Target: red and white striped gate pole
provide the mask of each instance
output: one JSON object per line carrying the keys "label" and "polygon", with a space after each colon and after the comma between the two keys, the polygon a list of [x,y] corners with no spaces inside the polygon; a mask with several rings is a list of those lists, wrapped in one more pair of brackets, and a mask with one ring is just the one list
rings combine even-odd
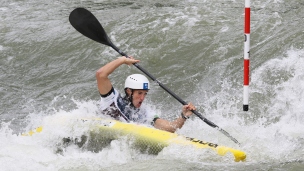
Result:
{"label": "red and white striped gate pole", "polygon": [[243,99],[243,111],[248,111],[249,107],[249,69],[250,45],[250,0],[245,0],[245,5],[244,30],[245,41],[244,42],[244,82]]}

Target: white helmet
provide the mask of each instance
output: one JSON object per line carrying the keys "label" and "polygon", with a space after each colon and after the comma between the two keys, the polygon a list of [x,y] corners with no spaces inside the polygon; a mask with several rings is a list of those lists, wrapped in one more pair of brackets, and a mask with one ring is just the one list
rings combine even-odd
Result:
{"label": "white helmet", "polygon": [[148,90],[150,89],[150,85],[149,81],[144,75],[138,74],[133,74],[131,75],[126,78],[125,84],[125,88],[138,89]]}

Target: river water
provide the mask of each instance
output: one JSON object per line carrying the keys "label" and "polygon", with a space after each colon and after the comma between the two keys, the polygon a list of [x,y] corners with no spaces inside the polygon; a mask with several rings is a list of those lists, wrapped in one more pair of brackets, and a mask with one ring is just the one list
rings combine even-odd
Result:
{"label": "river water", "polygon": [[[256,0],[251,3],[251,39],[249,112],[242,111],[243,95],[243,83],[244,1],[226,0],[199,1],[189,0],[152,1],[144,0],[67,0],[63,1],[49,0],[2,0],[0,7],[0,99],[0,170],[154,170],[260,170],[289,171],[304,170],[304,67],[304,2],[297,0]],[[173,146],[167,147],[157,155],[143,154],[133,149],[125,139],[114,140],[107,147],[96,153],[71,146],[66,148],[62,154],[54,153],[54,148],[62,137],[81,134],[88,128],[77,127],[72,119],[79,117],[96,117],[99,113],[98,106],[99,98],[95,78],[95,71],[108,62],[120,56],[114,50],[91,40],[78,33],[69,23],[68,16],[75,7],[84,7],[90,10],[99,20],[115,45],[130,55],[141,60],[140,65],[184,100],[193,102],[201,114],[228,132],[241,143],[240,148],[228,138],[215,129],[207,125],[197,117],[193,117],[176,133],[243,150],[247,153],[247,161],[236,163],[228,157],[219,157],[210,152]],[[154,83],[146,101],[145,106],[162,117],[171,120],[178,117],[182,105]],[[110,76],[116,88],[122,90],[125,77],[133,73],[141,73],[134,67],[121,66]],[[19,134],[42,125],[46,128],[45,132],[31,137],[23,137]]]}

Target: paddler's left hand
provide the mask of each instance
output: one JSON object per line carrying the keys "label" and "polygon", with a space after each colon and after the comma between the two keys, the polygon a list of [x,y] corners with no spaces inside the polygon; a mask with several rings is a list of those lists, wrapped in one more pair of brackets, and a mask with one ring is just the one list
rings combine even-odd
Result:
{"label": "paddler's left hand", "polygon": [[189,117],[193,114],[192,110],[196,110],[195,106],[190,102],[189,104],[183,106],[182,111],[182,112],[185,117]]}

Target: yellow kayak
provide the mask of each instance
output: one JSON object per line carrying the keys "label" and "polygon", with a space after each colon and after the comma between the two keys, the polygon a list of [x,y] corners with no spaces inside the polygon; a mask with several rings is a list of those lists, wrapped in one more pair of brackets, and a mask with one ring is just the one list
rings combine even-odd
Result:
{"label": "yellow kayak", "polygon": [[[128,136],[134,141],[134,145],[142,151],[154,154],[156,154],[161,151],[165,147],[174,144],[185,146],[186,145],[191,145],[197,148],[202,149],[211,149],[215,151],[219,155],[223,156],[230,152],[234,157],[234,161],[243,161],[246,159],[246,155],[243,151],[219,145],[212,143],[207,142],[193,138],[187,137],[182,136],[175,133],[172,133],[149,127],[132,123],[125,123],[113,120],[98,118],[92,119],[79,119],[83,122],[88,121],[93,121],[94,123],[90,130],[90,138],[98,142],[116,139],[122,136]],[[32,136],[33,134],[41,132],[43,129],[43,127],[39,127],[34,130],[30,131],[21,135],[25,136]]]}

